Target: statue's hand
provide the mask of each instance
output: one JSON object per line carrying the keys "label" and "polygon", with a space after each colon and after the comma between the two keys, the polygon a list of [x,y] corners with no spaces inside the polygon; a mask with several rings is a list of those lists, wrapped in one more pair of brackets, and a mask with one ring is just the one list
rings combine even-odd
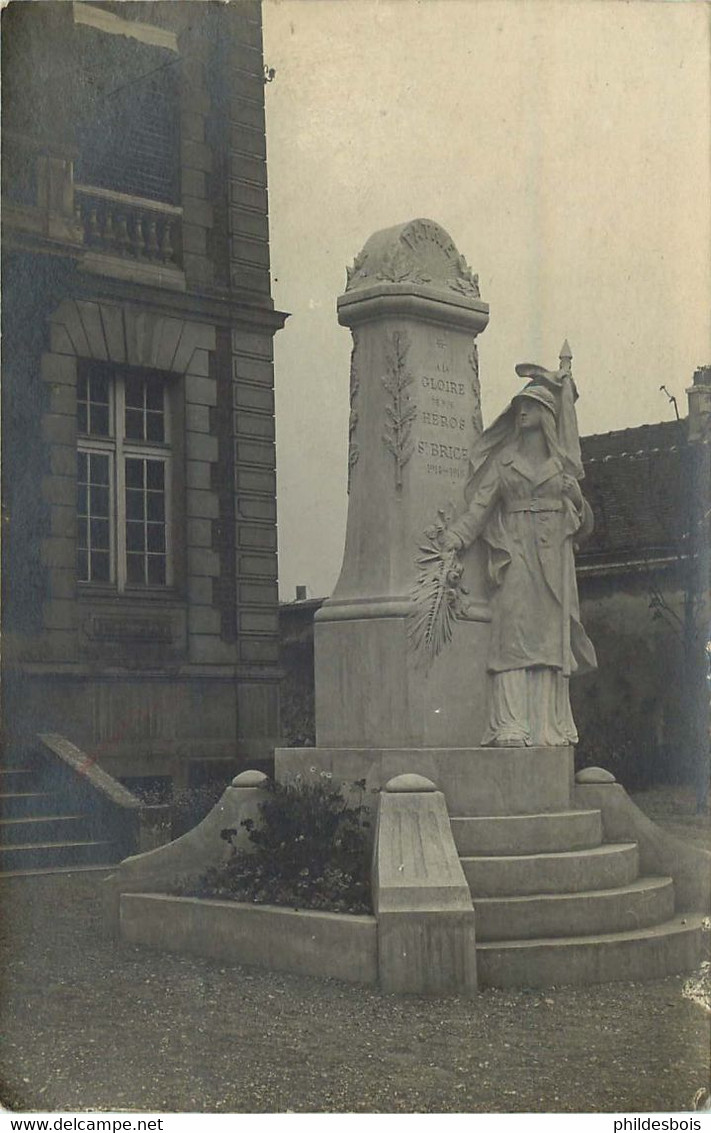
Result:
{"label": "statue's hand", "polygon": [[564,474],[562,480],[562,486],[563,494],[569,498],[578,509],[582,506],[583,499],[581,490],[577,480],[574,477]]}
{"label": "statue's hand", "polygon": [[439,540],[440,545],[444,551],[448,552],[461,550],[464,544],[460,536],[450,531],[446,530],[441,533]]}

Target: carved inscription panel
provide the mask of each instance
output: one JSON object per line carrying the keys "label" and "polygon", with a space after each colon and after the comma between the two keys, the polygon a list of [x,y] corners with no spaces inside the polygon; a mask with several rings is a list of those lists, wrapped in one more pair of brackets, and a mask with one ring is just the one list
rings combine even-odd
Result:
{"label": "carved inscription panel", "polygon": [[431,349],[427,352],[422,368],[416,377],[417,397],[420,409],[417,420],[414,453],[420,472],[428,478],[463,487],[467,477],[469,456],[476,429],[476,400],[470,375],[458,362],[457,351],[448,334],[440,331],[434,337]]}

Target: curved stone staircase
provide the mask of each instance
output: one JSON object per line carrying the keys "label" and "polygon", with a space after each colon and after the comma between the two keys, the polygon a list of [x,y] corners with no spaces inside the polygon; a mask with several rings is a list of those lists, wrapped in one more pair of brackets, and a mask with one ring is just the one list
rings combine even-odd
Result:
{"label": "curved stone staircase", "polygon": [[[422,776],[443,793],[456,852],[474,904],[478,986],[533,988],[624,980],[637,981],[695,969],[705,955],[707,938],[702,925],[711,910],[711,854],[666,835],[643,815],[609,773],[583,774],[575,782],[573,747],[489,748],[317,748],[281,749],[276,752],[276,774],[279,781],[323,770],[345,786],[365,780],[367,788],[378,793],[396,776]],[[412,847],[402,849],[400,861],[409,862],[410,878],[403,874],[404,888],[417,876],[425,887],[430,876],[450,875],[439,840],[433,840],[429,859],[415,862]]]}
{"label": "curved stone staircase", "polygon": [[674,884],[671,877],[640,876],[637,842],[608,843],[604,840],[601,811],[571,809],[525,814],[457,816],[451,818],[452,833],[472,896],[476,915],[477,963],[480,986],[531,987],[653,978],[694,968],[700,962],[703,947],[701,914],[675,912]]}

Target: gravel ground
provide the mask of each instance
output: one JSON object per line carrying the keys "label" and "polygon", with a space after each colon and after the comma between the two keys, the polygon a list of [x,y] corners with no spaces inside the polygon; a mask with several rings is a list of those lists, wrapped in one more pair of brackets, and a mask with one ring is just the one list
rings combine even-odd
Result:
{"label": "gravel ground", "polygon": [[155,952],[119,944],[102,935],[99,874],[4,881],[0,886],[3,1038],[0,1050],[0,1096],[5,1106],[28,1111],[125,1110],[176,1112],[461,1112],[645,1112],[689,1109],[695,1092],[709,1081],[710,1012],[683,993],[687,978],[529,992],[484,991],[472,1000],[387,996],[375,990]]}

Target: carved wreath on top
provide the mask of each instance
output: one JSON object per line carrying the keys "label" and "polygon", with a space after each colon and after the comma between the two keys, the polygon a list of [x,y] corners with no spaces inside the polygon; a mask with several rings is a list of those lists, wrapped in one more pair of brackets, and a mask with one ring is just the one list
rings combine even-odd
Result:
{"label": "carved wreath on top", "polygon": [[[433,283],[433,277],[422,269],[417,263],[413,254],[405,245],[401,244],[397,247],[389,250],[378,264],[377,271],[369,270],[367,264],[369,257],[368,253],[362,252],[356,257],[352,265],[346,268],[346,291],[351,290],[358,283],[371,277],[375,280],[381,282],[423,284]],[[450,277],[439,280],[450,289],[470,298],[480,299],[479,277],[471,269],[463,255],[458,255],[452,266]]]}

